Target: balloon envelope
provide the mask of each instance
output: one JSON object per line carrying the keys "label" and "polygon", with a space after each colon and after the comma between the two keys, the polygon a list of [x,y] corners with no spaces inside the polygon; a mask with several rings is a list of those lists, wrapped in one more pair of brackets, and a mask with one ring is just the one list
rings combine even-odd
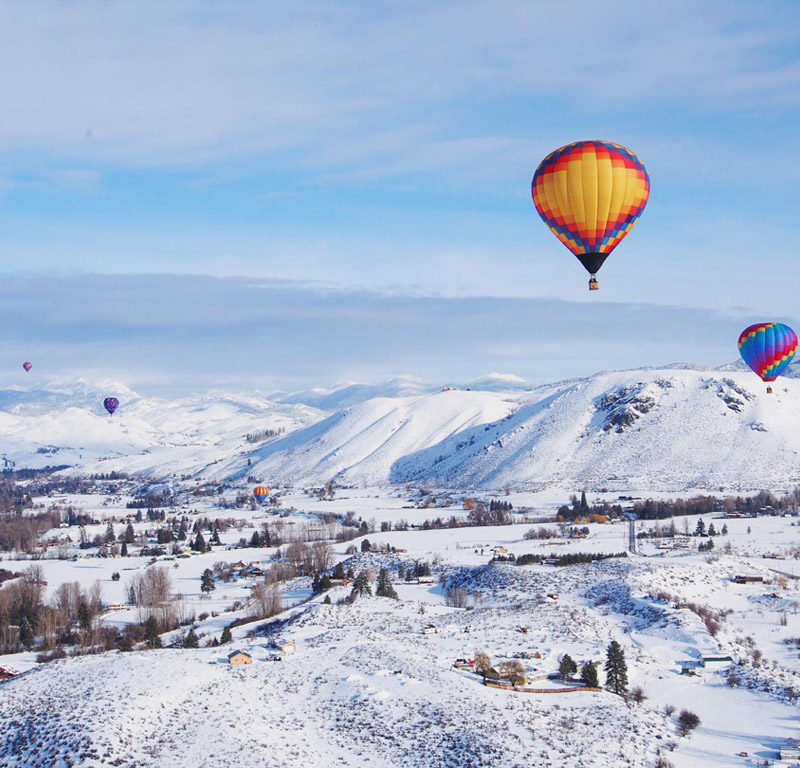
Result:
{"label": "balloon envelope", "polygon": [[263,502],[269,494],[269,489],[264,486],[258,486],[253,491],[254,495],[259,502]]}
{"label": "balloon envelope", "polygon": [[119,406],[119,400],[115,397],[106,397],[103,402],[104,407],[111,416]]}
{"label": "balloon envelope", "polygon": [[738,342],[740,354],[749,367],[766,382],[773,381],[786,370],[796,351],[798,342],[797,337],[793,329],[783,323],[766,322],[752,325],[741,333]]}
{"label": "balloon envelope", "polygon": [[541,162],[532,180],[533,201],[540,216],[555,235],[581,262],[593,276],[611,252],[628,233],[640,216],[649,198],[650,183],[646,168],[634,153],[622,146],[599,140],[574,142],[554,151]]}
{"label": "balloon envelope", "polygon": [[30,362],[23,362],[23,367],[26,372],[30,371],[32,367],[32,363]]}

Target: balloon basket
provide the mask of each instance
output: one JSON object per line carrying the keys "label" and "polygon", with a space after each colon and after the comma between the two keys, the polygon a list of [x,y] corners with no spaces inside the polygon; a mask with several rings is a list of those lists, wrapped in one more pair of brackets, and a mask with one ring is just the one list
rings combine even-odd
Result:
{"label": "balloon basket", "polygon": [[595,277],[591,277],[589,283],[589,290],[591,291],[595,291],[599,289],[599,284],[596,278]]}
{"label": "balloon basket", "polygon": [[768,386],[766,390],[767,394],[772,394],[773,392],[773,390],[771,386]]}

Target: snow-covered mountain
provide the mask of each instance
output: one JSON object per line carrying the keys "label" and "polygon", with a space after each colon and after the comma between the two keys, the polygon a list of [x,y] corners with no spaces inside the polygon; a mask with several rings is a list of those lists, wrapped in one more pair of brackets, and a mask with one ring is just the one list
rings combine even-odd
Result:
{"label": "snow-covered mountain", "polygon": [[[283,434],[317,421],[325,415],[310,406],[277,404],[261,397],[217,392],[170,401],[143,397],[119,382],[91,382],[80,380],[50,382],[34,388],[0,390],[0,464],[10,467],[74,466],[86,473],[120,471],[153,475],[192,474],[234,452],[240,453],[270,435]],[[101,402],[109,395],[120,399],[120,407],[112,417],[107,414]]]}
{"label": "snow-covered mountain", "polygon": [[[262,396],[215,393],[170,401],[142,397],[118,384],[56,383],[35,390],[0,390],[0,457],[17,466],[72,465],[75,471],[140,473],[154,478],[189,475],[243,483],[252,475],[276,485],[320,484],[332,479],[344,484],[371,485],[411,482],[451,488],[536,488],[547,485],[635,490],[656,490],[789,488],[800,481],[800,381],[780,379],[772,396],[751,372],[699,370],[684,365],[603,374],[531,388],[516,377],[493,374],[459,388],[437,387],[405,378],[370,387],[359,385],[309,393],[312,403],[275,401]],[[102,410],[102,396],[117,394],[123,404],[112,418]],[[335,406],[331,413],[314,406]]]}

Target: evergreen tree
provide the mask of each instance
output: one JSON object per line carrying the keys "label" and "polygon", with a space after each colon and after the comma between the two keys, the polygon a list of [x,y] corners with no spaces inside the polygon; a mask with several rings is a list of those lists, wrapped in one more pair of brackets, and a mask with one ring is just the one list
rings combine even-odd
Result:
{"label": "evergreen tree", "polygon": [[385,568],[381,568],[378,577],[376,585],[376,596],[398,599],[397,594],[392,585],[388,570]]}
{"label": "evergreen tree", "polygon": [[199,639],[193,628],[190,629],[184,640],[183,645],[184,648],[199,648]]}
{"label": "evergreen tree", "polygon": [[366,571],[362,571],[354,578],[351,594],[353,596],[362,596],[366,595],[371,596],[372,592],[368,576]]}
{"label": "evergreen tree", "polygon": [[360,526],[359,529],[359,535],[365,535],[369,533],[368,525],[367,525],[366,521],[362,521]]}
{"label": "evergreen tree", "polygon": [[580,508],[582,512],[588,512],[589,508],[585,491],[583,491],[581,495]]}
{"label": "evergreen tree", "polygon": [[120,552],[121,556],[126,557],[128,556],[128,543],[127,541],[123,541]]}
{"label": "evergreen tree", "polygon": [[191,546],[191,549],[200,553],[206,552],[206,544],[201,532],[199,530],[195,539]]}
{"label": "evergreen tree", "polygon": [[709,525],[708,530],[708,536],[716,536],[717,532],[713,523],[712,521]]}
{"label": "evergreen tree", "polygon": [[261,543],[259,533],[255,530],[250,541],[250,547],[257,547],[261,546]]}
{"label": "evergreen tree", "polygon": [[706,531],[705,524],[702,518],[699,518],[694,532],[694,536],[706,536]]}
{"label": "evergreen tree", "polygon": [[618,642],[613,640],[607,648],[607,656],[605,665],[606,679],[606,687],[618,694],[624,693],[627,689],[627,666],[625,660],[624,651]]}
{"label": "evergreen tree", "polygon": [[405,580],[405,571],[403,567],[399,565],[398,572],[398,579],[401,580]]}
{"label": "evergreen tree", "polygon": [[213,572],[208,568],[204,570],[201,579],[201,591],[207,594],[214,590],[216,587]]}
{"label": "evergreen tree", "polygon": [[135,535],[134,530],[132,525],[129,521],[125,529],[124,538],[124,542],[129,543],[133,543],[135,540]]}
{"label": "evergreen tree", "polygon": [[222,633],[220,641],[221,644],[225,644],[232,641],[232,635],[231,630],[229,626],[225,626]]}
{"label": "evergreen tree", "polygon": [[187,530],[185,521],[181,520],[178,531],[177,536],[178,541],[185,541],[187,534]]}
{"label": "evergreen tree", "polygon": [[367,552],[371,551],[371,545],[368,539],[364,539],[361,543],[361,551],[363,552]]}
{"label": "evergreen tree", "polygon": [[115,536],[113,524],[109,522],[106,529],[105,538],[106,543],[113,543],[116,537]]}
{"label": "evergreen tree", "polygon": [[727,535],[728,533],[728,528],[726,523],[724,523],[722,528],[721,531],[722,535]]}
{"label": "evergreen tree", "polygon": [[144,638],[148,648],[161,648],[161,640],[157,621],[154,616],[150,616],[145,623],[145,638]]}
{"label": "evergreen tree", "polygon": [[20,622],[19,637],[19,641],[27,650],[31,650],[33,648],[35,641],[34,631],[31,623],[27,616],[24,616]]}
{"label": "evergreen tree", "polygon": [[324,597],[323,603],[329,605],[331,604],[331,599],[329,594],[326,594],[325,599]]}
{"label": "evergreen tree", "polygon": [[559,665],[559,673],[562,678],[566,678],[576,673],[578,668],[576,663],[569,654],[564,654]]}
{"label": "evergreen tree", "polygon": [[581,666],[580,672],[581,680],[586,686],[593,687],[599,687],[598,675],[596,666],[591,662],[587,662]]}

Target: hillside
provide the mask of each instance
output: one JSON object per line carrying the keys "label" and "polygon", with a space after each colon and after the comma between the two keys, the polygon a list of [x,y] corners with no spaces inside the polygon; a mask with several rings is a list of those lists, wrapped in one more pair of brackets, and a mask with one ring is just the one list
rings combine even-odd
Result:
{"label": "hillside", "polygon": [[[751,372],[699,370],[684,365],[666,368],[603,372],[583,379],[531,387],[515,377],[493,374],[461,388],[436,388],[402,377],[378,386],[352,385],[285,396],[287,403],[257,395],[214,393],[171,401],[142,397],[118,384],[61,383],[37,389],[0,391],[0,459],[15,467],[66,465],[78,473],[125,472],[155,478],[191,476],[239,484],[254,475],[275,486],[319,485],[332,479],[344,485],[377,486],[393,483],[429,484],[434,487],[533,490],[546,487],[660,491],[785,489],[800,482],[800,383],[793,377],[779,381],[772,396]],[[117,393],[123,404],[112,418],[101,409],[102,395]],[[330,413],[300,401],[302,395],[317,404],[351,403]]]}

